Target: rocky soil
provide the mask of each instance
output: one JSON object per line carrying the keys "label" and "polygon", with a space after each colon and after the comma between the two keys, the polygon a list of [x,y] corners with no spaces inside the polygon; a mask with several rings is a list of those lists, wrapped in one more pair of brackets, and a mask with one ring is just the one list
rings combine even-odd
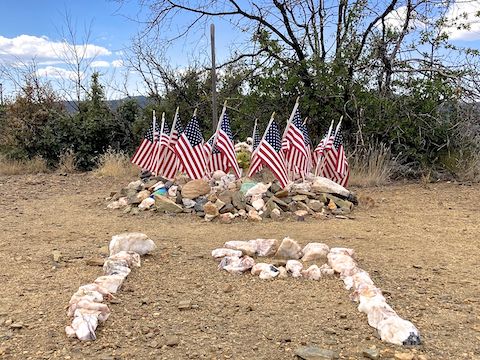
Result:
{"label": "rocky soil", "polygon": [[[133,179],[99,179],[87,174],[64,176],[53,175],[0,177],[0,253],[3,263],[0,272],[0,359],[294,359],[305,347],[314,346],[309,352],[346,359],[361,359],[376,355],[381,359],[480,359],[480,286],[478,281],[480,217],[478,206],[480,186],[448,183],[422,185],[400,184],[379,188],[357,189],[358,195],[374,198],[375,207],[357,207],[348,219],[315,219],[253,222],[213,223],[203,221],[193,214],[165,215],[143,211],[135,215],[106,209],[105,197]],[[334,246],[347,246],[355,249],[360,266],[369,272],[376,285],[384,291],[388,302],[401,316],[413,322],[423,335],[424,344],[415,348],[398,347],[381,342],[363,314],[356,310],[340,280],[323,278],[319,281],[286,280],[264,281],[250,275],[234,276],[218,270],[209,252],[229,240],[246,240],[260,237],[280,239],[288,235],[302,244],[315,241]],[[65,337],[64,328],[69,322],[66,313],[67,302],[80,285],[90,282],[102,273],[101,263],[111,236],[124,231],[139,231],[148,234],[158,245],[157,251],[143,260],[142,267],[134,270],[110,306],[112,314],[105,324],[97,329],[97,341],[83,342]]]}

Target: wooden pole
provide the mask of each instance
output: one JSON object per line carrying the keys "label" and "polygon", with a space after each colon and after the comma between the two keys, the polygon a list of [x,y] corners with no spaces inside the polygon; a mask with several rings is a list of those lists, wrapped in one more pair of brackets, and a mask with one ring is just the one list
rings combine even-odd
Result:
{"label": "wooden pole", "polygon": [[215,44],[215,27],[213,22],[210,27],[211,47],[211,51],[212,65],[211,69],[212,89],[212,130],[216,129],[217,125],[218,114],[217,105],[216,79],[216,75]]}

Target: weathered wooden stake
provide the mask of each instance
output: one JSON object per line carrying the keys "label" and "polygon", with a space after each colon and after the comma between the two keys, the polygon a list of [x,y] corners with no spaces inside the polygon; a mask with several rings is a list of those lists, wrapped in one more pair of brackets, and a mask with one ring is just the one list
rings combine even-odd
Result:
{"label": "weathered wooden stake", "polygon": [[211,50],[212,66],[211,70],[212,86],[212,129],[214,132],[217,126],[218,116],[217,103],[216,80],[216,72],[215,49],[215,27],[213,22],[210,27],[211,43]]}

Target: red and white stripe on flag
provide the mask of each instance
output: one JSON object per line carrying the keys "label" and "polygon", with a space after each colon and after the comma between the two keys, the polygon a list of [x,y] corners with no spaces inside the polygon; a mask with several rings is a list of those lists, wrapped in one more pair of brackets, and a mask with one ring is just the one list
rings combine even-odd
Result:
{"label": "red and white stripe on flag", "polygon": [[[216,146],[220,152],[220,154],[212,154],[215,155],[221,155],[217,160],[216,158],[217,163],[217,167],[223,164],[227,164],[227,169],[222,171],[228,172],[228,169],[231,168],[234,172],[237,178],[241,177],[239,166],[237,161],[233,142],[225,132],[220,128],[217,137]],[[213,156],[212,159],[213,162]]]}
{"label": "red and white stripe on flag", "polygon": [[147,139],[144,138],[132,157],[131,160],[132,163],[137,165],[140,167],[148,170],[151,171],[151,169],[148,169],[148,166],[151,161],[151,155],[153,150],[156,145],[152,142]]}
{"label": "red and white stripe on flag", "polygon": [[189,177],[193,179],[200,179],[205,177],[206,173],[206,163],[203,138],[200,129],[197,118],[194,116],[187,125],[183,133],[181,134],[175,147],[175,151],[181,163],[181,165]]}
{"label": "red and white stripe on flag", "polygon": [[282,152],[276,152],[268,142],[262,141],[252,157],[251,164],[248,176],[250,177],[260,170],[262,165],[268,167],[279,181],[281,187],[284,188],[289,182],[286,168],[285,159]]}
{"label": "red and white stripe on flag", "polygon": [[330,179],[347,188],[350,172],[347,159],[345,153],[343,143],[337,149],[333,146],[325,151],[325,157],[323,165],[320,171],[320,175]]}
{"label": "red and white stripe on flag", "polygon": [[288,171],[291,172],[295,179],[305,175],[309,170],[309,165],[311,164],[309,150],[305,144],[304,136],[301,130],[297,128],[293,122],[289,126],[286,133],[285,138],[282,142],[282,149],[284,150]]}
{"label": "red and white stripe on flag", "polygon": [[193,179],[200,179],[205,176],[206,164],[203,148],[201,144],[194,146],[192,146],[186,137],[182,135],[179,139],[175,148],[177,154],[188,176]]}
{"label": "red and white stripe on flag", "polygon": [[279,182],[283,189],[288,183],[288,178],[284,155],[281,149],[282,147],[278,126],[275,121],[272,120],[270,126],[266,129],[264,137],[252,155],[250,169],[248,175],[250,177],[254,175],[263,166],[270,168],[270,169]]}

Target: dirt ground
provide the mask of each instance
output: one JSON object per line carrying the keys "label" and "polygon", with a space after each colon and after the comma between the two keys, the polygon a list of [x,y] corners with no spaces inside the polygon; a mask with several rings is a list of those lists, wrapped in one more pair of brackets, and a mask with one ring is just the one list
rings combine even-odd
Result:
{"label": "dirt ground", "polygon": [[[358,208],[353,213],[354,219],[341,219],[251,223],[241,222],[228,225],[204,222],[189,215],[172,217],[151,213],[126,215],[120,210],[106,210],[104,196],[126,184],[125,180],[99,179],[87,174],[65,176],[49,175],[0,177],[0,255],[3,262],[0,271],[0,359],[293,359],[295,349],[303,345],[313,345],[338,351],[341,359],[362,359],[362,350],[375,346],[382,351],[382,358],[394,358],[394,351],[425,355],[427,359],[480,359],[480,258],[479,251],[480,217],[479,210],[480,186],[445,183],[423,185],[399,184],[378,188],[358,189],[357,193],[371,196],[377,204],[372,209]],[[422,333],[423,345],[406,349],[381,342],[363,314],[358,312],[339,278],[305,281],[293,279],[264,281],[250,275],[234,276],[218,270],[209,252],[229,240],[244,240],[262,237],[282,238],[288,235],[302,244],[312,241],[324,242],[331,246],[347,246],[355,249],[360,266],[369,272],[374,281],[384,292],[390,305],[403,317],[413,322]],[[112,312],[106,323],[97,329],[97,341],[82,342],[65,337],[64,327],[69,324],[65,309],[71,296],[80,285],[91,282],[103,272],[100,266],[87,265],[87,260],[102,256],[111,236],[124,231],[139,231],[148,234],[159,246],[154,253],[143,260],[142,267],[133,271],[110,307]],[[61,251],[61,260],[57,265],[52,259],[53,250]],[[179,310],[180,301],[189,301],[192,306],[187,310]]]}

